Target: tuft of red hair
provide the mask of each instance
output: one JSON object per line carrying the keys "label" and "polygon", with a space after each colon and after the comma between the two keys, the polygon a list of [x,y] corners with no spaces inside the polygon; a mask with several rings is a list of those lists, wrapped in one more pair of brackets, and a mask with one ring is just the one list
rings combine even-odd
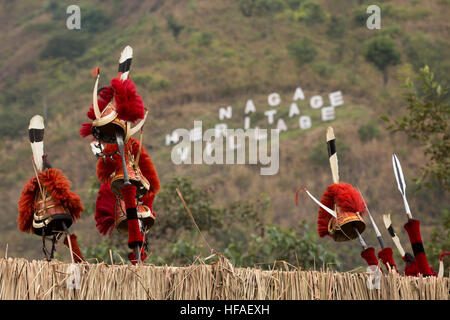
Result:
{"label": "tuft of red hair", "polygon": [[366,262],[369,266],[378,265],[378,261],[377,258],[375,254],[375,249],[372,247],[370,247],[361,252],[361,256]]}
{"label": "tuft of red hair", "polygon": [[[41,186],[47,190],[55,201],[60,202],[62,206],[68,210],[74,222],[75,221],[80,218],[80,213],[85,210],[78,195],[70,190],[71,183],[63,173],[61,170],[52,168],[38,174]],[[18,210],[19,212],[17,220],[20,231],[31,233],[32,229],[33,216],[35,209],[35,201],[40,191],[36,176],[30,179],[29,179],[25,185],[18,203]]]}
{"label": "tuft of red hair", "polygon": [[[365,206],[364,201],[357,189],[353,188],[350,184],[344,183],[338,183],[328,186],[322,197],[321,202],[323,204],[332,210],[334,210],[334,206],[335,204],[343,210],[347,212],[359,212],[362,216],[365,212]],[[330,214],[320,207],[319,207],[317,224],[318,226],[318,233],[321,238],[329,234],[328,229],[328,225],[331,218]]]}
{"label": "tuft of red hair", "polygon": [[92,124],[90,123],[83,123],[79,131],[80,136],[84,138],[92,134]]}
{"label": "tuft of red hair", "polygon": [[115,208],[116,198],[114,194],[111,190],[109,183],[103,183],[100,187],[98,195],[96,201],[95,216],[96,226],[99,232],[104,235],[111,234],[114,229],[115,221]]}
{"label": "tuft of red hair", "polygon": [[[160,188],[160,182],[154,165],[148,153],[146,151],[144,146],[142,149],[139,161],[139,167],[142,173],[149,182],[151,186],[150,191],[155,194],[159,192]],[[118,154],[114,154],[112,160],[108,157],[104,162],[102,158],[100,158],[97,163],[97,178],[103,183],[110,183],[111,179],[111,174],[117,170],[122,165],[121,158]],[[138,140],[130,138],[125,147],[126,150],[131,150],[132,154],[136,157],[140,147],[140,144]],[[106,154],[111,154],[118,150],[117,144],[107,144],[103,152]]]}
{"label": "tuft of red hair", "polygon": [[119,118],[124,120],[134,122],[139,119],[143,119],[145,114],[145,110],[143,102],[140,95],[137,95],[136,91],[136,87],[131,79],[122,80],[115,78],[111,82],[111,87],[114,91],[115,105],[117,113]]}
{"label": "tuft of red hair", "polygon": [[392,269],[398,272],[397,267],[396,267],[393,255],[393,251],[391,247],[385,247],[385,248],[378,252],[378,257],[384,264],[388,272],[391,268]]}

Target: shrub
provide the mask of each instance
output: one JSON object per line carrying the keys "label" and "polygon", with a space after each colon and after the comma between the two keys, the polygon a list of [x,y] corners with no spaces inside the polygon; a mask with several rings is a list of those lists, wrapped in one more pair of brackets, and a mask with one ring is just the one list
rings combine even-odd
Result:
{"label": "shrub", "polygon": [[308,25],[313,25],[317,23],[323,23],[326,19],[327,16],[326,13],[320,4],[315,2],[307,1],[309,2],[304,2],[299,8],[300,13],[301,11],[300,20],[304,20]]}
{"label": "shrub", "polygon": [[343,19],[336,16],[331,16],[331,18],[328,24],[327,31],[327,35],[330,39],[341,38],[345,35],[346,31],[346,27]]}
{"label": "shrub", "polygon": [[47,43],[40,55],[40,57],[44,59],[53,58],[59,58],[72,59],[82,55],[85,51],[88,43],[87,38],[80,33],[75,31],[72,31],[57,35],[51,38]]}
{"label": "shrub", "polygon": [[358,129],[359,139],[363,142],[369,141],[374,139],[379,138],[379,132],[378,127],[375,125],[377,124],[369,123],[365,125],[361,125]]}
{"label": "shrub", "polygon": [[207,47],[208,47],[211,45],[213,38],[213,34],[212,34],[208,32],[200,31],[202,32],[197,32],[193,34],[191,39],[197,44],[200,46]]}
{"label": "shrub", "polygon": [[389,26],[385,27],[382,28],[382,34],[385,35],[392,37],[397,37],[401,35],[403,31],[401,26],[395,23]]}
{"label": "shrub", "polygon": [[318,61],[320,62],[314,62],[312,65],[312,69],[318,74],[322,77],[328,77],[332,75],[335,71],[335,67],[331,65],[330,65],[326,62],[322,62]]}
{"label": "shrub", "polygon": [[94,33],[99,31],[108,28],[111,22],[111,18],[105,14],[103,10],[97,9],[90,9],[92,8],[84,9],[83,7],[81,15],[81,29],[86,30],[91,33]]}
{"label": "shrub", "polygon": [[396,48],[395,43],[390,37],[386,36],[377,36],[379,37],[372,38],[367,44],[365,52],[365,56],[366,60],[374,64],[379,70],[383,72],[384,80],[385,85],[388,80],[387,68],[391,65],[396,65],[400,63],[401,57],[400,51]]}
{"label": "shrub", "polygon": [[286,0],[286,2],[289,8],[293,10],[297,10],[301,4],[302,4],[307,0]]}
{"label": "shrub", "polygon": [[47,3],[44,8],[45,11],[51,13],[54,20],[63,20],[67,17],[66,13],[66,9],[67,5],[65,5],[55,0],[52,0]]}
{"label": "shrub", "polygon": [[366,26],[366,23],[368,16],[366,12],[366,7],[359,7],[354,10],[352,15],[352,19],[355,25],[359,27]]}
{"label": "shrub", "polygon": [[255,0],[240,0],[239,3],[239,8],[242,14],[247,17],[251,17],[253,14]]}
{"label": "shrub", "polygon": [[255,9],[257,13],[262,15],[275,13],[278,12],[282,11],[284,8],[284,2],[281,0],[256,0],[255,3]]}
{"label": "shrub", "polygon": [[169,28],[172,32],[174,37],[177,39],[180,33],[185,27],[185,26],[178,22],[176,18],[171,14],[170,14],[166,17],[166,21]]}
{"label": "shrub", "polygon": [[282,11],[285,6],[284,2],[281,0],[239,0],[239,7],[241,12],[244,16],[249,17],[254,14],[265,15],[271,14]]}
{"label": "shrub", "polygon": [[312,62],[315,58],[317,54],[317,50],[314,45],[312,40],[306,37],[301,38],[303,39],[293,41],[287,45],[287,49],[289,54],[294,58],[298,66],[302,66],[305,64]]}

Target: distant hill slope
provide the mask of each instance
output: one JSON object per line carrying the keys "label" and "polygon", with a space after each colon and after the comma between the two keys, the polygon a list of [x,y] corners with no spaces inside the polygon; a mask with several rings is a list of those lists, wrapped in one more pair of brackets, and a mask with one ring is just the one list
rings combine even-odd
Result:
{"label": "distant hill slope", "polygon": [[[341,180],[361,186],[380,226],[381,214],[390,211],[399,231],[403,222],[401,198],[397,190],[390,160],[391,152],[399,154],[409,184],[426,160],[421,149],[401,136],[388,134],[378,117],[382,114],[398,115],[403,112],[402,90],[397,76],[410,76],[427,62],[442,81],[449,82],[449,1],[383,1],[378,3],[382,10],[381,30],[369,30],[365,26],[367,1],[340,0],[328,1],[291,0],[181,1],[99,1],[81,2],[81,30],[67,30],[66,23],[68,1],[14,1],[2,0],[0,4],[0,65],[2,69],[0,80],[0,149],[0,201],[4,207],[0,220],[0,248],[9,242],[9,255],[41,257],[39,240],[20,234],[16,226],[17,202],[24,182],[33,175],[26,129],[31,116],[37,113],[46,115],[45,145],[52,165],[63,170],[73,182],[73,187],[85,201],[95,173],[95,160],[89,148],[89,139],[82,139],[77,133],[91,102],[93,81],[90,70],[98,65],[101,69],[101,86],[116,75],[118,56],[127,43],[135,49],[131,75],[150,112],[144,140],[159,173],[162,184],[177,175],[192,175],[199,186],[215,185],[218,205],[225,205],[237,199],[253,199],[264,193],[270,197],[273,215],[267,218],[284,225],[296,224],[300,218],[315,224],[317,207],[304,197],[299,208],[294,203],[295,189],[306,185],[318,198],[331,182],[331,174],[326,159],[325,133],[328,125],[334,126],[339,143]],[[204,128],[216,125],[220,107],[233,106],[233,119],[224,121],[231,127],[243,127],[244,108],[248,99],[254,100],[257,110],[251,121],[263,128],[273,128],[281,117],[289,129],[280,136],[280,172],[274,176],[260,176],[256,166],[174,165],[170,159],[171,146],[165,146],[166,135],[178,128],[192,129],[194,120],[203,120]],[[363,58],[367,40],[381,35],[392,38],[401,54],[401,63],[389,69],[389,82],[384,86],[382,73]],[[422,191],[409,197],[413,215],[422,220],[425,235],[434,224],[442,209],[448,205],[440,192]],[[311,108],[308,99],[315,95],[326,97],[337,90],[343,91],[344,104],[336,109],[336,120],[327,123],[320,120],[320,111]],[[311,115],[313,124],[309,130],[299,129],[298,117],[288,118],[289,107],[296,87],[301,87],[307,99],[298,103],[301,115]],[[282,100],[273,125],[268,124],[263,112],[272,109],[267,103],[267,95],[278,92]],[[87,240],[98,241],[92,217],[87,217],[74,227]],[[313,52],[309,60],[299,67],[299,53]],[[375,246],[375,238],[370,226],[366,232],[368,241]],[[310,39],[308,48],[301,47],[299,40]],[[357,252],[355,243],[345,247]],[[406,234],[399,235],[406,244]]]}

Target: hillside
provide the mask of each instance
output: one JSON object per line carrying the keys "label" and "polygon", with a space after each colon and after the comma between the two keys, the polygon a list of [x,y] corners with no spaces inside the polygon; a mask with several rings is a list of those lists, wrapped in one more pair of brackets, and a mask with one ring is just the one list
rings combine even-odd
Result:
{"label": "hillside", "polygon": [[[403,205],[392,170],[391,155],[395,151],[400,157],[409,188],[409,201],[415,217],[421,220],[425,243],[429,238],[429,233],[448,204],[448,194],[441,190],[413,192],[412,180],[427,161],[421,148],[400,134],[389,134],[380,118],[382,114],[397,116],[405,113],[400,78],[412,75],[427,63],[442,82],[449,83],[450,61],[449,57],[450,3],[445,0],[397,0],[376,2],[382,7],[382,26],[380,30],[368,30],[365,24],[367,2],[362,0],[311,1],[307,0],[217,1],[200,0],[108,1],[81,1],[81,30],[68,30],[65,26],[69,1],[15,1],[1,0],[0,5],[0,65],[3,71],[0,80],[0,181],[0,202],[5,207],[0,216],[0,251],[8,244],[8,256],[41,258],[40,241],[34,236],[21,234],[16,226],[17,202],[23,185],[33,174],[27,130],[30,117],[37,113],[46,115],[45,145],[52,165],[63,170],[73,183],[73,188],[85,202],[92,201],[89,194],[95,172],[95,159],[89,147],[90,140],[80,138],[78,131],[91,102],[93,80],[90,69],[100,66],[102,86],[116,75],[118,57],[125,44],[134,47],[134,57],[130,75],[150,112],[150,118],[145,128],[144,142],[156,166],[163,186],[175,176],[191,176],[199,188],[213,188],[216,206],[228,206],[232,201],[255,199],[264,194],[270,198],[271,206],[267,220],[285,226],[295,226],[301,219],[315,224],[317,211],[313,202],[302,196],[299,207],[295,206],[294,198],[297,187],[306,186],[318,198],[331,182],[331,174],[326,158],[325,131],[331,124],[341,144],[339,157],[341,180],[359,186],[363,191],[378,224],[382,226],[381,213],[391,212],[397,231],[404,224]],[[225,121],[229,127],[243,128],[244,109],[249,98],[256,104],[256,111],[251,124],[273,129],[278,119],[283,118],[289,130],[280,134],[280,170],[276,176],[260,176],[258,167],[239,165],[174,165],[169,157],[173,146],[165,146],[166,135],[178,128],[193,129],[194,120],[202,120],[204,128],[212,128],[219,120],[219,108],[233,105],[233,118]],[[383,84],[383,74],[363,57],[368,40],[381,35],[391,37],[401,54],[401,62],[388,70],[388,84]],[[342,91],[344,104],[336,109],[336,119],[329,122],[320,121],[320,111],[310,108],[309,99],[318,94],[328,103],[328,94]],[[356,242],[336,245],[329,239],[323,239],[324,244],[340,248],[339,255],[348,271],[361,263]],[[301,87],[307,99],[298,101],[301,115],[311,115],[312,127],[306,130],[299,129],[298,117],[288,118],[288,111],[297,87]],[[100,242],[92,216],[87,216],[73,227],[86,245]],[[315,50],[312,60],[300,66],[292,48],[303,38],[308,38]],[[264,112],[271,109],[266,98],[275,91],[282,96],[274,124],[268,124]],[[369,225],[365,240],[375,247],[377,241]],[[357,131],[364,126],[370,128],[368,138]],[[399,231],[403,243],[408,244],[406,233]],[[155,199],[155,211],[162,205]]]}

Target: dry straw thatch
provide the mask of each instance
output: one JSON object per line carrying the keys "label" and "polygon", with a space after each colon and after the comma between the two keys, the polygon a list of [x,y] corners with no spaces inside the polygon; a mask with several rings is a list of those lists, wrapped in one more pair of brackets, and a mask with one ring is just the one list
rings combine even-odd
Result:
{"label": "dry straw thatch", "polygon": [[81,272],[80,289],[68,289],[66,281],[70,276],[67,272],[70,264],[54,261],[50,262],[34,260],[30,262],[24,259],[0,258],[0,299],[39,299],[62,300],[73,299],[93,300],[124,299],[202,299],[244,299],[272,299],[281,300],[285,299],[306,300],[314,299],[339,300],[418,299],[449,300],[449,277],[440,278],[432,277],[424,278],[405,277],[394,274],[381,276],[380,290],[367,288],[368,273],[339,273],[331,271],[274,270],[268,271],[251,268],[235,268],[223,257],[219,257],[218,262],[208,265],[202,263],[186,267],[114,265],[108,265],[104,263],[79,265]]}

